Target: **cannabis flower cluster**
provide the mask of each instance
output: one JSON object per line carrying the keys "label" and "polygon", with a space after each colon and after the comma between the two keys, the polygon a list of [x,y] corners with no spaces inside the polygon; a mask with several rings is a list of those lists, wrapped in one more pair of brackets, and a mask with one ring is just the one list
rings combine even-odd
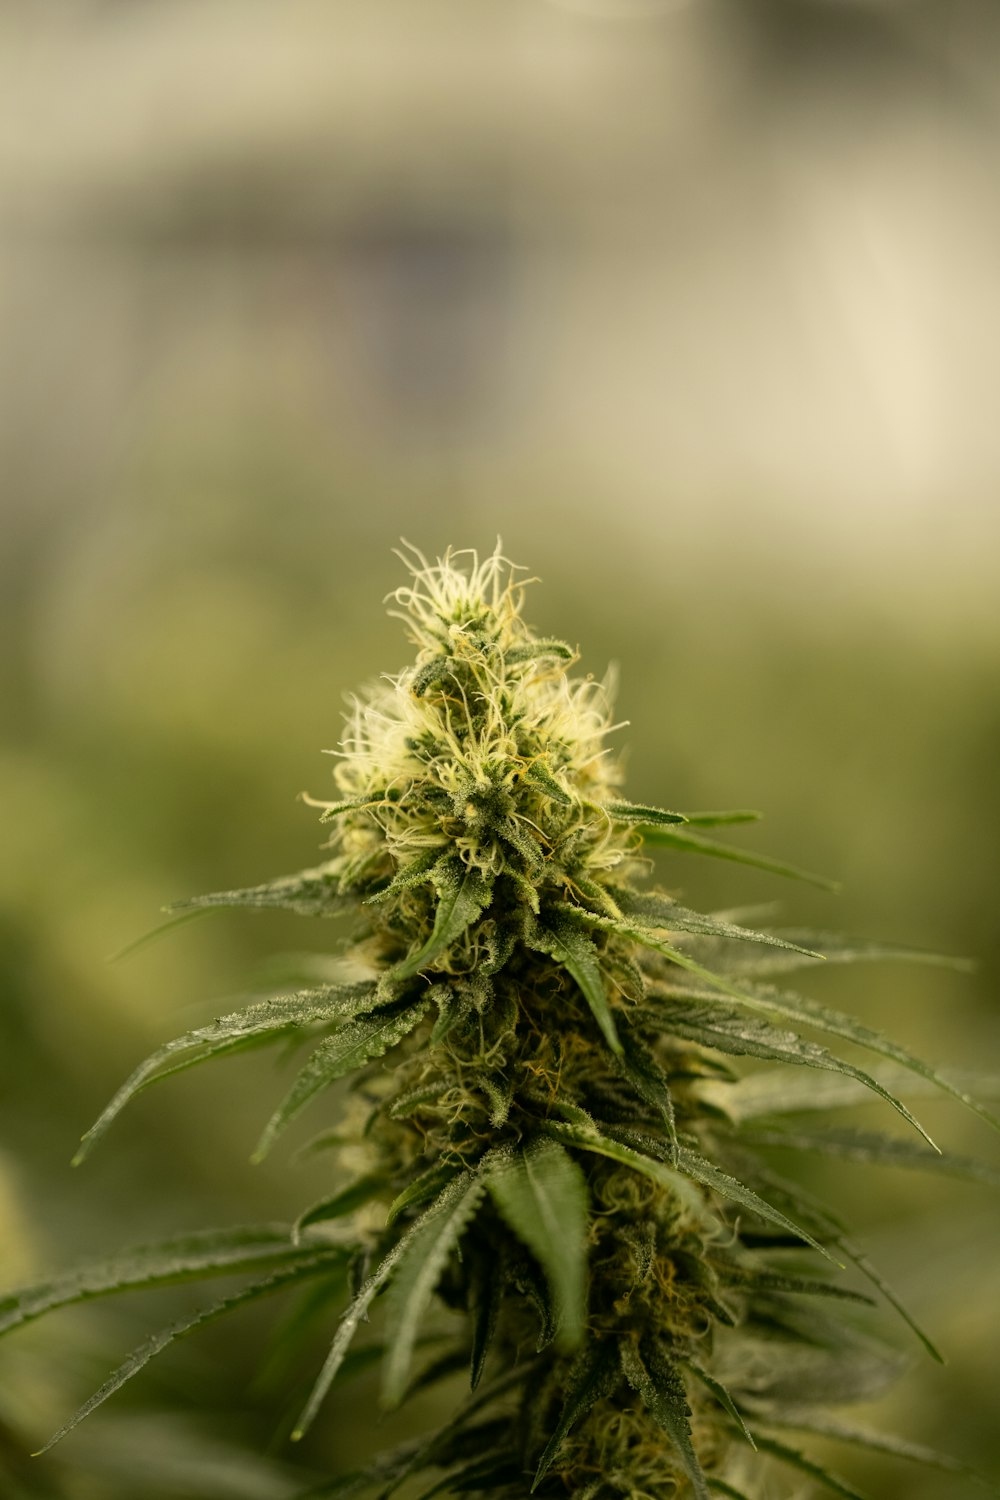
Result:
{"label": "cannabis flower cluster", "polygon": [[[339,1124],[314,1144],[329,1151],[331,1192],[291,1226],[212,1231],[148,1248],[5,1299],[0,1324],[10,1327],[62,1303],[129,1286],[247,1271],[253,1280],[137,1349],[57,1438],[187,1328],[284,1286],[341,1286],[345,1308],[294,1435],[315,1421],[368,1313],[376,1313],[386,1405],[466,1370],[471,1388],[444,1426],[314,1493],[389,1492],[424,1469],[434,1476],[423,1492],[647,1500],[760,1496],[766,1464],[785,1466],[845,1497],[856,1491],[807,1454],[789,1432],[826,1434],[960,1470],[956,1461],[847,1423],[834,1409],[877,1392],[898,1373],[899,1357],[858,1319],[875,1291],[909,1317],[834,1216],[767,1163],[770,1144],[906,1164],[945,1163],[899,1096],[907,1078],[941,1087],[986,1114],[962,1089],[860,1022],[772,982],[818,961],[925,956],[813,933],[749,930],[725,915],[699,915],[650,884],[649,845],[746,861],[787,875],[801,872],[714,841],[700,829],[754,814],[682,814],[623,800],[620,769],[610,748],[612,685],[574,675],[575,650],[531,633],[522,616],[524,585],[502,555],[449,554],[432,565],[412,550],[404,556],[413,580],[392,597],[417,653],[414,663],[355,702],[335,770],[337,799],[318,804],[332,831],[324,864],[266,884],[180,904],[186,910],[225,906],[283,907],[316,917],[352,911],[351,982],[318,981],[259,1001],[165,1045],[134,1073],[84,1140],[83,1155],[137,1091],[178,1069],[251,1046],[293,1040],[312,1050],[262,1132],[259,1158],[330,1084],[351,1077]],[[873,1090],[913,1128],[908,1137],[782,1125],[785,1115],[858,1098]],[[749,1058],[827,1072],[834,1088],[804,1088],[784,1070],[745,1073],[732,1060]],[[799,1031],[802,1026],[881,1055],[870,1074]],[[436,1302],[460,1315],[442,1330],[429,1320]]]}

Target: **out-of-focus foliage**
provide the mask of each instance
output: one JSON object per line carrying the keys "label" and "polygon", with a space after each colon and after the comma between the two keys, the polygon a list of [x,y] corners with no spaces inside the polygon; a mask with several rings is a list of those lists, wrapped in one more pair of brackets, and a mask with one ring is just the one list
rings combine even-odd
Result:
{"label": "out-of-focus foliage", "polygon": [[[308,1195],[312,1163],[292,1194],[280,1163],[241,1167],[281,1083],[265,1061],[244,1059],[221,1118],[195,1076],[139,1103],[114,1152],[73,1174],[68,1157],[115,1083],[155,1042],[221,1010],[269,953],[306,942],[297,919],[280,913],[207,919],[113,967],[104,958],[152,924],[166,901],[310,862],[317,832],[293,794],[325,784],[319,749],[340,737],[340,690],[395,659],[392,624],[370,632],[370,598],[396,582],[388,546],[403,532],[433,551],[457,536],[529,561],[546,580],[534,622],[544,631],[578,620],[587,660],[622,663],[621,709],[635,724],[629,786],[664,806],[756,805],[768,812],[767,847],[845,882],[841,896],[776,890],[771,876],[685,860],[683,900],[702,907],[781,895],[788,919],[977,957],[976,975],[870,969],[851,1008],[936,1061],[979,1065],[997,1054],[998,556],[997,307],[997,16],[979,0],[911,5],[788,3],[664,6],[435,3],[356,6],[22,4],[0,18],[3,524],[0,566],[3,1044],[3,1283],[185,1225],[282,1218]],[[225,1404],[230,1438],[259,1452],[270,1390],[230,1380],[269,1323],[247,1319],[175,1349],[122,1404],[45,1461],[22,1458],[149,1328],[152,1298],[183,1311],[185,1294],[160,1291],[143,1303],[80,1310],[5,1347],[0,1462],[14,1494],[112,1500],[136,1490],[120,1465],[136,1453],[168,1495],[208,1494],[209,1482],[167,1472],[173,1424]],[[948,1371],[915,1371],[886,1419],[994,1469],[996,1217],[981,1191],[879,1174],[855,1208],[880,1259],[951,1360]],[[980,1146],[976,1124],[929,1109],[927,1123],[957,1149]],[[354,1426],[346,1409],[321,1456],[351,1463]],[[828,1169],[840,1202],[865,1168]],[[278,1440],[268,1491],[289,1494]],[[913,1475],[914,1500],[941,1493]]]}

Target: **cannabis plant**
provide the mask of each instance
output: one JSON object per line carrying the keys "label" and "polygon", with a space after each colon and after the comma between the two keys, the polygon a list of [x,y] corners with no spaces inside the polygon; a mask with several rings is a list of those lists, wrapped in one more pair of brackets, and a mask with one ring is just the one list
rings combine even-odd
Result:
{"label": "cannabis plant", "polygon": [[[329,1160],[329,1193],[291,1225],[212,1230],[146,1248],[8,1297],[0,1307],[7,1328],[57,1306],[133,1287],[245,1272],[249,1281],[144,1342],[51,1441],[57,1440],[177,1337],[250,1301],[289,1287],[339,1294],[343,1305],[335,1322],[326,1296],[309,1299],[310,1320],[331,1316],[330,1346],[292,1436],[336,1415],[336,1383],[378,1356],[386,1408],[465,1369],[468,1390],[440,1428],[373,1457],[368,1468],[329,1480],[316,1494],[452,1492],[506,1497],[760,1497],[774,1461],[845,1497],[853,1487],[808,1454],[808,1434],[822,1434],[960,1471],[958,1462],[844,1420],[837,1408],[876,1395],[898,1372],[900,1357],[865,1324],[864,1303],[886,1298],[933,1357],[939,1356],[836,1216],[797,1183],[777,1175],[763,1147],[990,1174],[941,1155],[901,1098],[904,1080],[942,1089],[986,1116],[964,1089],[861,1022],[775,982],[819,962],[923,956],[813,932],[760,930],[740,924],[741,913],[698,914],[652,883],[649,846],[741,861],[783,874],[802,873],[714,840],[704,828],[753,818],[746,812],[684,814],[626,800],[613,749],[610,683],[574,675],[576,652],[564,641],[537,637],[522,618],[523,584],[501,555],[448,554],[434,565],[409,552],[410,583],[392,596],[416,654],[412,664],[355,701],[321,819],[332,830],[321,865],[264,884],[182,903],[183,913],[217,907],[283,908],[318,919],[346,911],[356,922],[345,953],[318,959],[304,987],[270,995],[161,1046],[127,1081],[83,1140],[81,1159],[141,1089],[192,1065],[264,1044],[303,1044],[309,1054],[265,1125],[254,1155],[260,1160],[324,1093],[337,1121],[311,1144]],[[905,1121],[906,1135],[781,1124],[817,1106],[853,1101],[868,1090]],[[801,1029],[877,1054],[867,1072]],[[747,1072],[745,1058],[784,1066]]]}

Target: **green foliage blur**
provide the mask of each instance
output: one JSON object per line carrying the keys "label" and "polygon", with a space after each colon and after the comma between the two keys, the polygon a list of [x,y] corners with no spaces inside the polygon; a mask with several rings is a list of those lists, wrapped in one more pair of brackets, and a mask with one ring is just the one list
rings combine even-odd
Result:
{"label": "green foliage blur", "polygon": [[[6,1286],[173,1229],[290,1218],[325,1187],[321,1162],[248,1164],[256,1134],[284,1085],[274,1061],[248,1057],[150,1091],[80,1172],[68,1167],[78,1138],[132,1065],[158,1042],[229,1007],[281,951],[328,951],[336,928],[273,913],[214,915],[110,964],[176,897],[251,883],[313,862],[323,833],[298,791],[325,795],[346,693],[410,654],[380,601],[403,577],[390,549],[403,534],[427,551],[495,542],[541,577],[527,612],[540,630],[578,642],[586,669],[619,663],[631,796],[671,807],[760,806],[768,821],[744,841],[844,881],[837,898],[735,867],[659,857],[663,884],[706,909],[778,900],[790,919],[976,958],[975,974],[889,967],[816,975],[812,987],[937,1063],[995,1068],[1000,1038],[997,921],[1000,732],[995,392],[997,239],[995,29],[983,7],[935,7],[754,3],[708,7],[429,3],[421,19],[401,5],[232,7],[12,6],[6,19],[5,192],[2,227],[4,512],[0,557],[2,1102],[0,1281]],[[0,1346],[0,1480],[14,1500],[291,1496],[369,1449],[372,1387],[340,1397],[301,1454],[284,1437],[313,1369],[289,1368],[279,1337],[294,1309],[277,1305],[178,1346],[48,1457],[27,1457],[143,1336],[198,1294],[183,1288],[60,1314]],[[817,1185],[858,1224],[881,1267],[951,1360],[946,1371],[918,1362],[877,1419],[1000,1474],[995,1417],[1000,1207],[982,1188],[844,1165]],[[999,1159],[989,1130],[944,1103],[921,1109],[943,1145]],[[875,1458],[840,1462],[875,1492],[897,1478]],[[906,1475],[911,1500],[944,1495],[940,1479]],[[314,1310],[317,1365],[338,1309]]]}

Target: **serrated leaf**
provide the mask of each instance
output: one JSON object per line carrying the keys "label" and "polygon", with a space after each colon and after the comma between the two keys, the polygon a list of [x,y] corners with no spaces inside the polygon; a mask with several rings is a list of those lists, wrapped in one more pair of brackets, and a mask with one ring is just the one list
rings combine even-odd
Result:
{"label": "serrated leaf", "polygon": [[359,1324],[366,1319],[372,1302],[389,1281],[398,1262],[410,1244],[433,1215],[448,1208],[450,1188],[445,1189],[419,1219],[411,1225],[385,1255],[372,1275],[365,1280],[341,1320],[328,1354],[291,1436],[293,1441],[299,1441],[311,1426],[328,1391],[345,1358]]}
{"label": "serrated leaf", "polygon": [[831,1128],[821,1133],[756,1126],[747,1135],[753,1143],[840,1157],[860,1162],[936,1172],[1000,1187],[1000,1169],[971,1158],[931,1150],[907,1139],[896,1138],[876,1132],[845,1128]]}
{"label": "serrated leaf", "polygon": [[701,1045],[733,1055],[750,1056],[818,1069],[843,1075],[861,1083],[888,1103],[927,1140],[936,1154],[936,1147],[905,1105],[871,1075],[846,1062],[821,1045],[805,1040],[793,1032],[782,1030],[759,1018],[751,1019],[712,997],[707,1005],[677,1004],[662,1000],[657,1007],[656,1024],[661,1025],[672,1035],[684,1037]]}
{"label": "serrated leaf", "polygon": [[803,1454],[772,1438],[758,1434],[757,1439],[757,1446],[759,1450],[777,1457],[781,1462],[806,1474],[846,1500],[866,1500],[865,1496],[852,1488],[842,1479]]}
{"label": "serrated leaf", "polygon": [[684,814],[649,806],[622,801],[610,802],[601,807],[615,822],[640,825],[647,827],[682,824],[688,821]]}
{"label": "serrated leaf", "polygon": [[294,1265],[282,1267],[200,1310],[176,1321],[143,1341],[101,1386],[43,1446],[33,1457],[47,1452],[171,1343],[200,1327],[248,1303],[306,1279],[337,1268],[343,1263],[343,1253],[328,1250],[301,1257]]}
{"label": "serrated leaf", "polygon": [[507,1278],[502,1260],[499,1265],[481,1255],[474,1263],[470,1280],[471,1288],[472,1347],[470,1365],[470,1386],[474,1391],[479,1385],[488,1353],[493,1340]]}
{"label": "serrated leaf", "polygon": [[964,1476],[997,1494],[997,1488],[968,1465],[953,1457],[896,1435],[877,1432],[809,1411],[798,1411],[787,1409],[778,1413],[763,1415],[759,1418],[767,1423],[839,1441]]}
{"label": "serrated leaf", "polygon": [[424,883],[430,878],[432,870],[441,857],[440,847],[433,847],[421,851],[398,869],[396,873],[386,886],[366,898],[364,904],[371,905],[383,904],[403,891]]}
{"label": "serrated leaf", "polygon": [[506,665],[547,657],[570,661],[574,660],[577,654],[571,646],[562,641],[554,639],[542,639],[526,644],[509,648],[503,657]]}
{"label": "serrated leaf", "polygon": [[721,1196],[747,1209],[763,1219],[771,1222],[796,1235],[834,1264],[839,1264],[826,1248],[806,1230],[792,1221],[740,1181],[688,1148],[681,1145],[678,1151],[678,1163],[681,1170]]}
{"label": "serrated leaf", "polygon": [[332,1021],[372,1007],[375,991],[370,984],[330,985],[258,1002],[240,1011],[223,1016],[160,1047],[131,1074],[84,1137],[74,1159],[74,1165],[81,1163],[127,1103],[152,1083],[214,1057],[279,1040],[301,1028]]}
{"label": "serrated leaf", "polygon": [[194,1232],[130,1250],[118,1256],[0,1297],[0,1333],[6,1332],[55,1308],[127,1290],[172,1284],[219,1275],[230,1275],[279,1261],[300,1259],[304,1253],[293,1244],[289,1228],[281,1223]]}
{"label": "serrated leaf", "polygon": [[585,1283],[587,1254],[588,1198],[585,1177],[577,1162],[555,1141],[538,1140],[521,1149],[497,1156],[486,1177],[487,1188],[503,1219],[535,1256],[546,1273],[556,1307],[557,1339],[562,1349],[574,1348],[582,1338],[585,1312]]}
{"label": "serrated leaf", "polygon": [[[744,980],[740,985],[725,986],[725,993],[749,1009],[782,1017],[844,1039],[883,1056],[926,1079],[979,1115],[996,1129],[1000,1130],[1000,1120],[947,1075],[940,1072],[873,1029],[845,1014],[795,992]],[[711,995],[690,986],[669,983],[669,993],[683,998],[710,999]],[[718,976],[710,976],[708,983],[719,984]]]}
{"label": "serrated leaf", "polygon": [[549,926],[538,922],[532,923],[525,938],[526,945],[534,951],[545,953],[554,959],[566,969],[582,993],[610,1049],[618,1055],[622,1055],[622,1047],[605,991],[597,949],[591,940],[567,921],[557,917]]}
{"label": "serrated leaf", "polygon": [[681,1361],[711,1393],[720,1405],[725,1409],[736,1424],[745,1440],[752,1448],[756,1448],[756,1443],[734,1401],[725,1386],[693,1360],[686,1358]]}
{"label": "serrated leaf", "polygon": [[961,972],[971,972],[975,966],[969,960],[906,946],[850,937],[843,934],[821,930],[794,928],[783,928],[775,936],[786,939],[792,950],[781,954],[742,955],[727,968],[729,973],[762,976],[793,971],[813,963],[906,962],[945,968]]}
{"label": "serrated leaf", "polygon": [[447,1262],[484,1196],[486,1184],[483,1176],[464,1171],[442,1194],[406,1237],[405,1249],[397,1261],[388,1298],[387,1322],[391,1332],[390,1350],[384,1366],[383,1395],[387,1405],[396,1405],[404,1393],[417,1332]]}
{"label": "serrated leaf", "polygon": [[487,908],[492,897],[492,886],[477,870],[469,870],[457,859],[450,855],[438,861],[430,875],[439,895],[432,934],[422,946],[392,968],[390,978],[400,980],[416,976],[436,957],[454,943]]}
{"label": "serrated leaf", "polygon": [[611,1340],[590,1344],[579,1356],[566,1377],[564,1400],[557,1423],[540,1457],[531,1487],[532,1493],[543,1480],[551,1467],[564,1439],[572,1429],[592,1408],[599,1399],[612,1395],[621,1379],[617,1350]]}
{"label": "serrated leaf", "polygon": [[401,1040],[415,1027],[426,1012],[428,1002],[426,995],[400,1009],[355,1018],[326,1040],[314,1051],[265,1127],[252,1158],[257,1163],[266,1156],[279,1136],[312,1098],[331,1083],[384,1054]]}
{"label": "serrated leaf", "polygon": [[542,760],[534,760],[528,766],[525,772],[525,779],[531,782],[542,790],[551,800],[561,805],[568,806],[573,806],[573,799],[555,778]]}
{"label": "serrated leaf", "polygon": [[387,1211],[386,1226],[391,1226],[405,1210],[425,1202],[434,1197],[455,1178],[459,1169],[452,1165],[438,1162],[433,1164],[404,1188],[394,1200]]}
{"label": "serrated leaf", "polygon": [[667,897],[654,893],[641,893],[615,888],[615,894],[622,913],[631,920],[639,920],[649,927],[769,946],[786,951],[790,957],[799,956],[818,962],[823,962],[823,954],[797,944],[779,934],[747,928],[712,916],[689,910]]}
{"label": "serrated leaf", "polygon": [[385,1191],[385,1182],[382,1176],[369,1175],[361,1178],[335,1194],[320,1200],[305,1211],[296,1221],[293,1227],[293,1236],[297,1243],[303,1232],[310,1227],[348,1215]]}
{"label": "serrated leaf", "polygon": [[690,1411],[682,1378],[674,1365],[660,1352],[647,1347],[645,1359],[633,1342],[626,1340],[620,1346],[622,1370],[628,1382],[642,1398],[650,1414],[671,1440],[697,1500],[710,1500],[707,1484],[691,1440]]}
{"label": "serrated leaf", "polygon": [[397,799],[389,795],[384,791],[377,791],[362,797],[334,802],[325,802],[304,796],[302,800],[306,801],[310,806],[324,808],[319,821],[324,824],[347,813],[363,811],[393,802]]}
{"label": "serrated leaf", "polygon": [[618,1067],[639,1098],[659,1114],[670,1143],[672,1160],[670,1164],[676,1164],[677,1133],[673,1101],[667,1077],[650,1050],[632,1031],[622,1033],[623,1052],[618,1061]]}
{"label": "serrated leaf", "polygon": [[676,1194],[690,1212],[708,1227],[721,1230],[720,1222],[684,1173],[629,1146],[602,1134],[591,1122],[568,1122],[548,1120],[543,1127],[546,1134],[567,1145],[609,1158],[630,1167]]}
{"label": "serrated leaf", "polygon": [[215,908],[271,908],[291,910],[301,915],[320,916],[332,914],[342,905],[338,887],[338,861],[332,860],[320,865],[247,888],[210,893],[173,902],[164,909],[172,913]]}
{"label": "serrated leaf", "polygon": [[687,852],[696,853],[739,863],[792,879],[796,879],[830,891],[840,890],[839,883],[782,861],[707,838],[690,830],[651,826],[643,830],[643,838],[645,842]]}

